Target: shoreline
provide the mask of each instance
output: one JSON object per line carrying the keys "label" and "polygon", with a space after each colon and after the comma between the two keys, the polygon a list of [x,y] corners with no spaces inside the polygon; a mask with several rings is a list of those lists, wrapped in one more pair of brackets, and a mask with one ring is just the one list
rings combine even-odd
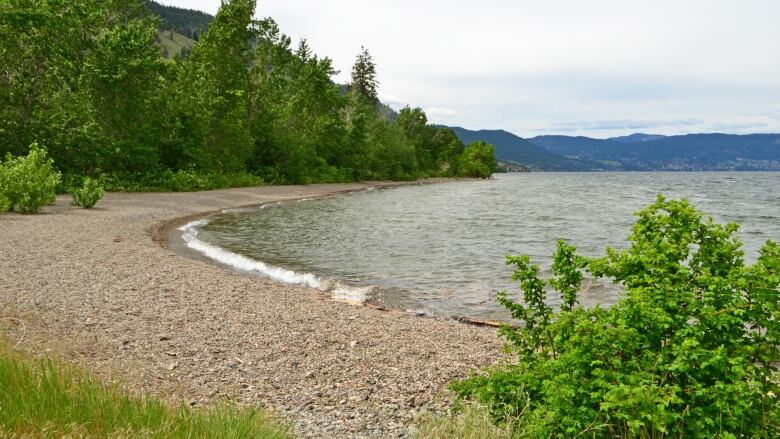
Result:
{"label": "shoreline", "polygon": [[[210,221],[232,212],[262,209],[267,206],[290,205],[303,201],[320,200],[342,195],[350,195],[375,190],[383,190],[406,186],[438,184],[454,181],[471,181],[468,179],[428,179],[409,182],[378,182],[365,188],[351,189],[310,197],[304,197],[247,205],[190,215],[155,225],[151,230],[152,238],[162,246],[183,256],[229,269],[243,274],[264,277],[270,277],[251,270],[243,269],[217,259],[193,248],[185,241],[184,237],[188,232],[181,229],[201,221]],[[517,325],[515,323],[496,320],[476,319],[463,315],[421,315],[399,308],[388,307],[367,299],[361,301],[332,297],[334,292],[297,282],[287,282],[271,277],[271,280],[287,285],[297,285],[307,287],[318,291],[318,298],[322,300],[329,300],[352,306],[359,306],[386,312],[407,314],[422,318],[430,318],[455,321],[463,324],[479,326],[499,327],[506,324]],[[290,270],[284,267],[273,265],[268,266],[273,269]],[[248,258],[255,262],[266,265],[265,261]],[[301,277],[307,273],[290,272]],[[312,273],[316,277],[321,276],[316,273]]]}
{"label": "shoreline", "polygon": [[[501,344],[492,328],[477,327],[442,319],[425,319],[404,313],[378,312],[370,307],[351,306],[317,297],[316,290],[265,279],[183,256],[168,245],[174,226],[233,209],[384,187],[449,181],[441,179],[411,182],[380,182],[300,186],[272,186],[189,193],[110,193],[91,211],[68,206],[68,197],[61,196],[39,216],[0,215],[0,247],[10,250],[0,256],[0,313],[24,319],[27,327],[20,348],[33,353],[52,351],[89,368],[107,380],[119,375],[126,386],[173,400],[185,400],[201,406],[226,398],[243,405],[266,406],[291,423],[300,437],[371,437],[406,436],[420,415],[447,409],[442,391],[449,381],[498,360]],[[0,324],[3,336],[16,340],[21,333],[6,324]]]}

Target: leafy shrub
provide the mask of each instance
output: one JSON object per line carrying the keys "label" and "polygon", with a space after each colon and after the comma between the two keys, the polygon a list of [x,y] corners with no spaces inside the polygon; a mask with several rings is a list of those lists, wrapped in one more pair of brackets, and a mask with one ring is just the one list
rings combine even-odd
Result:
{"label": "leafy shrub", "polygon": [[180,170],[170,176],[168,182],[168,188],[174,191],[178,191],[183,192],[192,191],[211,190],[223,188],[258,186],[264,182],[261,178],[248,174],[231,174],[205,173],[192,170]]}
{"label": "leafy shrub", "polygon": [[263,178],[247,173],[224,174],[216,173],[207,173],[189,169],[175,172],[168,170],[158,172],[112,175],[103,175],[101,179],[106,190],[124,192],[175,191],[181,192],[220,189],[225,188],[259,186],[263,184]]}
{"label": "leafy shrub", "polygon": [[[519,361],[495,367],[490,372],[452,384],[462,398],[472,398],[494,409],[494,419],[500,423],[511,421],[531,437],[572,436],[579,434],[590,437],[779,437],[780,407],[777,402],[780,323],[780,248],[770,240],[762,247],[758,261],[749,267],[744,262],[736,224],[720,225],[705,219],[689,203],[661,198],[640,213],[629,239],[631,247],[624,251],[608,249],[605,257],[590,259],[577,256],[574,247],[560,241],[554,257],[553,278],[546,282],[539,278],[539,267],[530,263],[528,256],[508,256],[507,263],[515,265],[514,279],[520,281],[524,303],[513,301],[506,292],[500,293],[499,302],[526,324],[521,328],[505,326],[500,330]],[[621,300],[610,308],[585,309],[576,303],[584,269],[596,277],[608,277],[625,287]],[[557,313],[545,303],[546,283],[561,293],[563,304]]]}
{"label": "leafy shrub", "polygon": [[494,147],[483,141],[476,141],[468,145],[461,155],[459,161],[459,172],[460,176],[465,177],[490,178],[496,169],[497,162],[494,156]]}
{"label": "leafy shrub", "polygon": [[52,160],[47,158],[45,150],[33,144],[27,156],[14,158],[9,155],[5,163],[0,166],[0,207],[24,213],[37,213],[44,205],[54,202],[56,197],[56,188],[61,178],[60,173],[54,170]]}
{"label": "leafy shrub", "polygon": [[10,210],[11,204],[10,200],[4,195],[5,194],[0,193],[0,212],[5,212],[9,210]]}
{"label": "leafy shrub", "polygon": [[73,198],[73,205],[82,207],[88,209],[92,208],[104,195],[104,189],[98,181],[87,176],[83,181],[81,188],[75,188],[70,191]]}

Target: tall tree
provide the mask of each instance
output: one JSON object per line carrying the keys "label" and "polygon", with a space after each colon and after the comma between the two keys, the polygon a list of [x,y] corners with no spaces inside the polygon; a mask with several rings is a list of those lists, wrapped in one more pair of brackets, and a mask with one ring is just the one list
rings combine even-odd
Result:
{"label": "tall tree", "polygon": [[[132,132],[139,130],[138,120],[112,123],[116,118],[127,117],[125,103],[148,94],[149,88],[155,86],[146,69],[154,69],[153,33],[155,26],[136,0],[109,0],[98,2],[86,0],[0,0],[0,7],[0,91],[0,153],[25,154],[29,145],[37,141],[46,146],[59,169],[86,174],[111,167],[115,162],[117,142],[136,137]],[[143,154],[130,154],[144,160],[156,156],[148,151]],[[135,108],[148,117],[145,109]]]}
{"label": "tall tree", "polygon": [[378,102],[378,82],[376,78],[376,67],[372,57],[369,52],[365,47],[361,47],[361,52],[358,56],[352,70],[352,83],[351,88],[353,93],[357,93],[367,98],[370,103],[374,104]]}
{"label": "tall tree", "polygon": [[255,0],[223,0],[220,8],[207,32],[193,50],[183,68],[182,76],[179,82],[179,88],[182,98],[182,134],[194,144],[185,152],[191,163],[203,169],[214,169],[224,172],[234,172],[243,170],[252,150],[252,139],[248,126],[248,107],[249,69],[251,62],[250,42],[252,35],[250,28],[255,8]]}

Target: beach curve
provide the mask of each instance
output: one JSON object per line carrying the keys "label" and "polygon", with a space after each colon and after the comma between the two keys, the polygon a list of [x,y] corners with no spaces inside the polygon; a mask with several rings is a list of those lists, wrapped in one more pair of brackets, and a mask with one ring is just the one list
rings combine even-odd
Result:
{"label": "beach curve", "polygon": [[19,316],[28,322],[22,348],[35,352],[49,348],[95,370],[120,372],[123,382],[146,391],[203,405],[227,397],[243,404],[267,406],[292,422],[296,432],[305,437],[374,437],[405,436],[420,414],[442,408],[445,401],[435,399],[449,380],[496,360],[499,344],[493,329],[473,327],[445,320],[423,319],[400,313],[387,313],[320,300],[315,290],[251,276],[181,255],[169,245],[171,229],[223,210],[395,185],[372,182],[336,185],[274,186],[188,193],[107,194],[94,211],[72,208],[64,196],[38,216],[0,215],[0,308],[5,315]]}

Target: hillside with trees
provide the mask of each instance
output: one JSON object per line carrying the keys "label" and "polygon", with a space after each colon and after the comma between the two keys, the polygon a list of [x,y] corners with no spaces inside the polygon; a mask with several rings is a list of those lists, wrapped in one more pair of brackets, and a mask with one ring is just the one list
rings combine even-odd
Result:
{"label": "hillside with trees", "polygon": [[[358,56],[346,94],[332,79],[336,72],[330,59],[313,53],[305,40],[295,44],[271,18],[256,20],[254,0],[226,0],[188,56],[165,61],[159,43],[160,20],[145,9],[152,4],[129,0],[59,2],[52,0],[0,0],[0,61],[4,67],[0,80],[0,155],[24,156],[35,142],[45,150],[63,176],[62,185],[78,184],[85,176],[98,178],[112,189],[134,190],[165,189],[188,190],[257,184],[262,181],[280,183],[306,183],[469,175],[469,170],[492,170],[496,163],[484,154],[466,153],[466,146],[448,129],[429,125],[422,109],[404,108],[394,121],[377,99],[376,65],[366,48]],[[193,31],[202,23],[192,18]],[[180,31],[183,24],[167,24]],[[468,160],[486,160],[475,164]]]}
{"label": "hillside with trees", "polygon": [[501,130],[481,130],[477,131],[465,129],[460,127],[450,127],[460,140],[467,143],[478,141],[484,141],[494,145],[496,157],[510,166],[519,166],[535,171],[596,171],[610,169],[601,164],[596,162],[574,158],[570,158],[547,150],[507,131]]}
{"label": "hillside with trees", "polygon": [[160,29],[178,33],[194,41],[198,41],[203,34],[207,32],[209,24],[213,21],[214,17],[207,13],[201,11],[170,6],[160,4],[154,1],[143,1],[144,5],[150,13],[160,18]]}

